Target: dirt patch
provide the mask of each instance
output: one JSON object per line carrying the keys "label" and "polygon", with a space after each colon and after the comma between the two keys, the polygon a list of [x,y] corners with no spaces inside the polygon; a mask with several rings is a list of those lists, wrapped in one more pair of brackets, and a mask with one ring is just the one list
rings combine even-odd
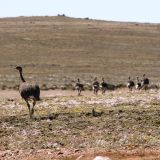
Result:
{"label": "dirt patch", "polygon": [[18,92],[12,91],[4,91],[0,93],[1,97],[0,102],[1,113],[0,118],[0,143],[1,157],[4,159],[16,157],[16,159],[56,159],[65,159],[72,160],[77,158],[87,160],[99,155],[106,156],[116,160],[121,159],[128,160],[132,159],[143,160],[154,159],[159,156],[160,136],[159,132],[160,118],[160,94],[159,90],[139,91],[134,91],[130,92],[124,89],[113,91],[109,91],[104,95],[99,94],[98,96],[93,95],[93,93],[88,91],[82,93],[82,96],[77,96],[77,93],[73,91],[62,91],[58,90],[42,92],[42,99],[36,104],[34,117],[33,121],[29,119],[28,112],[25,102],[20,97]]}
{"label": "dirt patch", "polygon": [[159,160],[160,158],[160,150],[146,150],[142,149],[130,151],[121,150],[117,151],[111,151],[99,150],[91,149],[86,151],[76,150],[72,151],[68,150],[55,151],[48,149],[44,149],[46,150],[30,150],[26,151],[22,150],[12,151],[0,151],[0,156],[1,160],[11,159],[24,160],[68,160],[94,160],[94,158],[101,156],[101,157],[108,158],[111,160]]}

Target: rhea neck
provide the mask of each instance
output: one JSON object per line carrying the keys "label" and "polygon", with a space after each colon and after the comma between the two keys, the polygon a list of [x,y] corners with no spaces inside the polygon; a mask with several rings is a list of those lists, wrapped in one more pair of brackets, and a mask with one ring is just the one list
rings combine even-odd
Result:
{"label": "rhea neck", "polygon": [[19,70],[20,76],[22,82],[26,82],[22,74],[22,72],[23,71]]}

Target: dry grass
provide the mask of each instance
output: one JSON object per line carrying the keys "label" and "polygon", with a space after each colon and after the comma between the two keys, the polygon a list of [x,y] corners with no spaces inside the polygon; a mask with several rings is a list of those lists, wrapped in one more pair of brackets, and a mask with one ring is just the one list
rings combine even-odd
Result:
{"label": "dry grass", "polygon": [[[105,156],[109,155],[114,160],[120,159],[127,160],[136,159],[146,160],[151,159],[155,160],[159,158],[160,134],[160,95],[159,90],[139,91],[129,92],[125,90],[109,91],[105,96],[100,95],[96,97],[90,94],[84,94],[84,96],[77,97],[73,95],[49,95],[36,105],[35,118],[32,122],[28,118],[28,111],[24,106],[24,102],[18,99],[13,98],[11,93],[6,96],[1,97],[0,102],[1,113],[0,116],[0,159],[26,159],[30,160],[45,159],[65,159],[71,160],[83,155],[85,156],[80,159],[89,159],[95,155],[90,152],[92,149],[96,155],[100,153]],[[0,85],[2,89],[9,88],[17,88],[19,75],[13,68],[17,65],[23,65],[25,77],[28,81],[36,80],[42,88],[55,88],[56,86],[66,88],[71,88],[78,76],[84,83],[91,83],[94,77],[105,77],[108,83],[115,84],[124,84],[130,74],[133,77],[140,76],[145,72],[150,79],[152,84],[159,84],[160,52],[160,24],[123,23],[71,18],[67,17],[59,16],[57,17],[24,17],[0,19],[0,44],[1,48],[0,53]],[[113,151],[113,154],[108,152],[109,150]],[[137,151],[134,155],[133,151]]]}
{"label": "dry grass", "polygon": [[[86,152],[86,160],[88,156],[88,151],[93,149],[97,154],[103,151],[116,150],[120,151],[121,150],[126,152],[122,153],[122,158],[132,156],[140,156],[144,157],[148,151],[152,150],[156,152],[160,145],[160,132],[159,128],[160,122],[160,95],[159,91],[151,90],[147,92],[143,91],[137,92],[138,91],[129,92],[126,90],[118,90],[116,91],[110,91],[105,95],[93,96],[83,93],[85,95],[80,97],[68,95],[70,96],[61,95],[52,97],[45,98],[36,106],[35,117],[33,121],[29,121],[28,111],[23,101],[16,99],[6,99],[0,101],[1,106],[0,125],[1,129],[0,134],[0,150],[4,152],[4,157],[21,157],[20,160],[24,157],[29,156],[37,158],[38,155],[43,153],[44,157],[58,157],[64,158],[75,154],[76,157],[81,155]],[[110,154],[116,160],[118,153]],[[136,151],[135,154],[132,152],[128,155],[127,151]],[[95,109],[95,113],[92,112],[93,108]],[[153,154],[154,157],[157,154]]]}
{"label": "dry grass", "polygon": [[0,19],[0,32],[1,36],[0,41],[1,48],[0,53],[0,85],[4,87],[12,87],[18,84],[18,73],[12,69],[16,64],[24,66],[25,77],[30,81],[35,80],[41,85],[46,84],[48,88],[52,88],[66,84],[72,84],[79,76],[84,83],[90,83],[95,76],[101,77],[105,77],[110,84],[123,84],[126,82],[128,75],[133,75],[133,77],[140,76],[145,72],[150,79],[152,83],[159,83],[159,78],[160,58],[159,54],[160,48],[160,28],[159,24],[120,23],[116,22],[109,22],[93,20],[77,19],[58,16],[60,17],[25,17]]}

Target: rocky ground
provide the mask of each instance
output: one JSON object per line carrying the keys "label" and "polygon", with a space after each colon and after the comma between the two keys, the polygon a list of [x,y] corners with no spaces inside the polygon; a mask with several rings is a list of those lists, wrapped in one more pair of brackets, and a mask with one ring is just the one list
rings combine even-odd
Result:
{"label": "rocky ground", "polygon": [[89,91],[83,92],[81,97],[74,91],[60,91],[62,90],[46,91],[42,91],[41,101],[36,104],[34,119],[30,120],[28,115],[28,111],[24,101],[20,97],[17,91],[0,91],[0,107],[1,111],[0,120],[0,159],[22,159],[27,160],[50,159],[66,159],[71,160],[75,159],[79,160],[84,159],[88,160],[93,159],[97,156],[101,156],[108,157],[113,160],[153,160],[160,159],[160,90],[138,91],[129,92],[126,88],[113,91],[109,91],[104,95],[99,94],[98,96],[93,95],[93,93]]}

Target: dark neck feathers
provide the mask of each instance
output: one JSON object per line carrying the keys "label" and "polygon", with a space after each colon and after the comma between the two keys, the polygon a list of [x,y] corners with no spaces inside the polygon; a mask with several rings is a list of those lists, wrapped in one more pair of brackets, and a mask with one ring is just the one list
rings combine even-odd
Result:
{"label": "dark neck feathers", "polygon": [[22,82],[26,82],[22,74],[22,71],[19,71],[21,80]]}

